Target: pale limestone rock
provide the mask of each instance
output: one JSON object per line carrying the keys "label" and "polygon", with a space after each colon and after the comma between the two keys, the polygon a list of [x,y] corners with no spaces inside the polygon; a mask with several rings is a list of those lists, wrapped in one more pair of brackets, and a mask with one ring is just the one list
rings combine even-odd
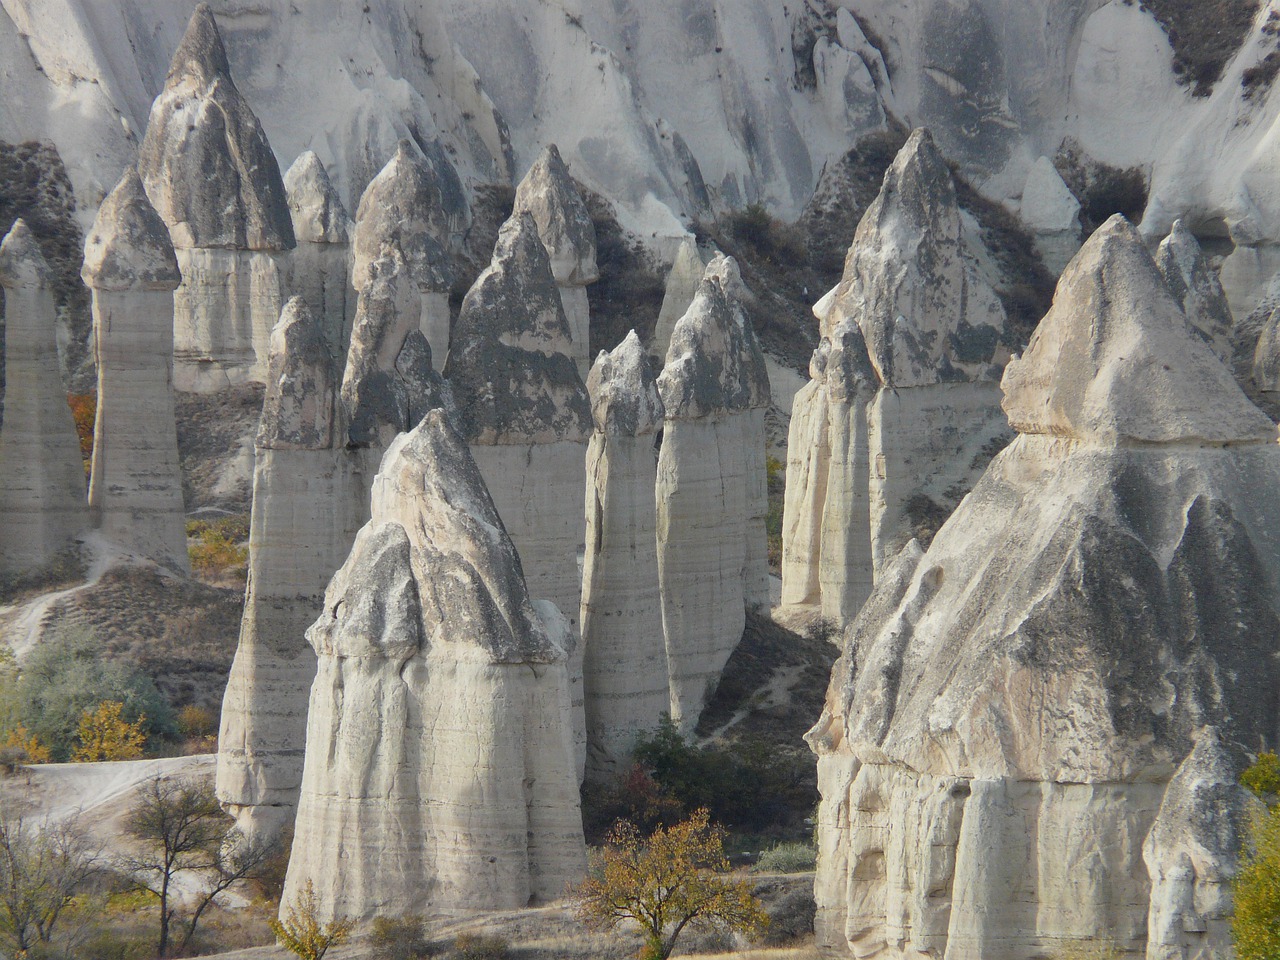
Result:
{"label": "pale limestone rock", "polygon": [[1170,233],[1159,245],[1156,262],[1171,292],[1193,326],[1206,340],[1220,358],[1229,363],[1232,356],[1232,314],[1217,274],[1207,260],[1194,236],[1181,220],[1176,220]]}
{"label": "pale limestone rock", "polygon": [[[821,603],[820,560],[822,522],[830,460],[828,397],[823,385],[816,376],[795,396],[788,432],[788,453],[782,534],[781,587],[780,603],[784,606],[818,607]],[[820,355],[816,350],[811,370]]]}
{"label": "pale limestone rock", "polygon": [[1262,328],[1254,354],[1252,372],[1253,382],[1260,391],[1267,393],[1280,392],[1280,307],[1271,311]]}
{"label": "pale limestone rock", "polygon": [[752,470],[764,471],[761,404],[768,401],[768,380],[750,324],[734,293],[740,281],[734,261],[719,257],[710,264],[693,302],[673,333],[666,364],[657,382],[667,418],[657,467],[657,541],[663,620],[671,682],[671,718],[691,730],[731,653],[741,639],[747,605],[757,603],[759,546],[749,542],[765,534],[759,520],[758,485],[748,477]]}
{"label": "pale limestone rock", "polygon": [[1004,377],[1005,406],[1020,435],[996,460],[924,552],[912,541],[886,568],[847,637],[822,717],[806,737],[819,756],[818,941],[837,955],[999,960],[1058,954],[1085,941],[1155,958],[1221,956],[1224,882],[1234,871],[1236,839],[1228,830],[1240,792],[1233,787],[1245,745],[1276,741],[1280,668],[1270,653],[1280,621],[1280,573],[1272,545],[1280,534],[1280,456],[1275,427],[1254,407],[1178,308],[1135,230],[1115,218],[1094,235],[1062,277],[1053,308]]}
{"label": "pale limestone rock", "polygon": [[514,205],[515,213],[526,212],[533,216],[543,243],[547,250],[570,330],[574,358],[581,376],[585,378],[591,366],[589,339],[589,307],[585,287],[600,278],[596,260],[596,235],[590,214],[555,145],[546,147],[517,188]]}
{"label": "pale limestone rock", "polygon": [[282,308],[287,256],[296,243],[280,170],[259,122],[233,82],[224,46],[209,5],[198,4],[173,59],[162,91],[153,103],[146,133],[138,155],[138,170],[152,202],[169,229],[184,280],[175,295],[175,384],[179,389],[210,392],[231,384],[265,378],[270,334]]}
{"label": "pale limestone rock", "polygon": [[663,422],[663,406],[643,348],[634,331],[611,353],[601,352],[588,379],[595,429],[587,452],[586,543],[583,572],[581,627],[584,653],[583,683],[587,738],[587,776],[600,780],[621,772],[638,735],[655,728],[671,706],[659,587],[655,527],[656,435]]}
{"label": "pale limestone rock", "polygon": [[5,377],[4,416],[0,428],[0,573],[22,573],[44,566],[89,526],[85,480],[78,436],[59,373],[51,272],[26,224],[19,218],[0,245],[0,285],[5,291]]}
{"label": "pale limestone rock", "polygon": [[284,180],[293,228],[297,244],[289,266],[289,289],[306,300],[311,311],[321,324],[333,361],[338,364],[345,356],[354,319],[357,292],[350,283],[348,265],[353,225],[323,165],[313,151],[307,150],[300,155],[285,174]]}
{"label": "pale limestone rock", "polygon": [[[581,583],[579,560],[585,547],[581,505],[585,500],[586,480],[585,455],[592,428],[590,402],[572,356],[571,338],[547,254],[530,213],[516,214],[501,229],[490,266],[482,272],[464,300],[445,371],[457,403],[459,423],[509,535],[520,554],[531,593],[548,599],[580,629]],[[584,771],[586,742],[582,687],[582,650],[578,649],[569,661],[580,774]]]}
{"label": "pale limestone rock", "polygon": [[675,326],[688,309],[702,280],[706,265],[697,245],[696,239],[690,235],[683,239],[678,249],[667,277],[665,291],[650,352],[661,360],[665,360]]}
{"label": "pale limestone rock", "polygon": [[1060,274],[1081,247],[1080,204],[1065,183],[1049,158],[1042,155],[1031,168],[1021,195],[1020,217],[1035,237],[1037,247],[1047,268],[1056,275]]}
{"label": "pale limestone rock", "polygon": [[530,600],[518,556],[464,442],[438,410],[389,448],[374,486],[371,517],[325,594],[323,612],[306,636],[320,658],[308,716],[306,765],[282,910],[286,910],[309,880],[315,884],[321,919],[343,914],[364,922],[373,918],[517,908],[559,897],[586,867],[572,744],[564,622],[544,605],[550,627]]}
{"label": "pale limestone rock", "polygon": [[173,292],[182,280],[166,226],[149,202],[136,171],[131,168],[103,202],[87,239],[82,274],[93,295],[95,359],[98,376],[93,455],[88,501],[93,522],[109,540],[140,556],[182,573],[190,572],[172,382],[173,346]]}
{"label": "pale limestone rock", "polygon": [[370,266],[382,255],[385,244],[396,246],[407,263],[420,293],[420,330],[430,343],[437,371],[442,369],[450,346],[451,322],[447,295],[456,275],[449,254],[457,249],[471,217],[464,190],[451,164],[440,150],[426,156],[412,141],[402,138],[393,157],[366,188],[358,206],[352,242],[352,283],[359,293],[370,278]]}

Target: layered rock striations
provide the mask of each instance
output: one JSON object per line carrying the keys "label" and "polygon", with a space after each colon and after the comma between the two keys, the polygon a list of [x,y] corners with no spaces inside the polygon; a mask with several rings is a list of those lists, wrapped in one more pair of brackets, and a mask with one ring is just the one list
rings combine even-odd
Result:
{"label": "layered rock striations", "polygon": [[51,272],[24,220],[18,219],[0,244],[0,285],[4,290],[5,320],[5,377],[4,416],[0,428],[0,573],[24,573],[44,566],[88,527],[85,475],[76,428],[59,373]]}
{"label": "layered rock striations", "polygon": [[656,546],[655,490],[657,459],[657,435],[663,424],[663,406],[645,352],[633,330],[618,348],[597,358],[587,382],[595,428],[587,451],[586,542],[583,571],[581,619],[588,777],[602,780],[621,772],[639,735],[656,727],[671,707],[662,615]]}
{"label": "layered rock striations", "polygon": [[1170,233],[1159,245],[1155,260],[1175,300],[1182,308],[1188,320],[1224,362],[1230,363],[1233,354],[1232,337],[1233,320],[1230,308],[1217,274],[1209,263],[1194,236],[1181,220],[1176,220]]}
{"label": "layered rock striations", "polygon": [[359,292],[369,280],[369,269],[388,243],[397,248],[409,267],[420,296],[419,328],[430,344],[437,370],[442,369],[450,347],[451,323],[448,298],[455,274],[449,255],[460,247],[461,239],[470,220],[469,207],[458,176],[442,153],[425,154],[410,140],[401,140],[393,157],[366,188],[358,206],[352,242],[352,283]]}
{"label": "layered rock striations", "polygon": [[169,228],[184,281],[175,294],[174,357],[175,384],[179,390],[210,392],[234,383],[265,380],[270,335],[283,305],[288,252],[296,246],[286,194],[276,159],[257,118],[233,82],[223,42],[208,4],[199,4],[173,57],[163,90],[153,103],[137,166],[152,203]]}
{"label": "layered rock striations", "polygon": [[544,149],[517,188],[514,208],[517,213],[526,212],[533,216],[543,243],[547,250],[570,330],[574,359],[582,377],[586,377],[591,367],[589,308],[586,286],[600,278],[596,258],[596,234],[589,211],[555,145],[551,144]]}
{"label": "layered rock striations", "polygon": [[[657,543],[663,619],[671,686],[671,717],[691,729],[743,632],[747,605],[759,603],[759,558],[765,547],[748,541],[765,536],[762,522],[757,523],[759,485],[764,483],[764,443],[760,405],[769,401],[768,378],[747,318],[736,298],[737,268],[731,259],[718,258],[711,263],[687,313],[675,327],[665,367],[657,380],[665,417],[657,480]],[[759,483],[749,474],[760,471]]]}
{"label": "layered rock striations", "polygon": [[821,719],[807,737],[820,759],[818,938],[825,947],[846,955],[1000,960],[1059,952],[1098,942],[1155,960],[1226,955],[1229,950],[1227,884],[1235,868],[1245,795],[1237,780],[1247,752],[1280,736],[1280,670],[1273,655],[1280,614],[1280,570],[1274,547],[1280,534],[1280,454],[1274,425],[1244,397],[1231,374],[1183,316],[1136,231],[1117,216],[1094,235],[1064,274],[1052,309],[1003,379],[1004,407],[1017,434],[924,551],[913,542],[887,567],[846,639]]}
{"label": "layered rock striations", "polygon": [[[581,584],[579,558],[584,548],[582,506],[586,489],[585,456],[592,429],[591,405],[573,358],[571,337],[547,253],[531,214],[515,214],[501,229],[490,266],[479,276],[463,302],[445,372],[455,398],[460,426],[504,524],[520,555],[531,593],[549,600],[580,629]],[[570,663],[582,764],[585,760],[585,729],[582,719],[581,650]]]}
{"label": "layered rock striations", "polygon": [[292,293],[303,297],[320,324],[335,364],[345,357],[354,319],[356,295],[349,278],[349,268],[352,222],[322,163],[313,151],[307,150],[298,157],[283,177],[297,246],[290,260],[288,287]]}
{"label": "layered rock striations", "polygon": [[136,171],[130,168],[101,206],[86,243],[82,277],[92,291],[97,392],[93,455],[88,500],[93,522],[108,539],[135,554],[182,573],[190,572],[172,378],[174,291],[182,280],[167,229],[148,199]]}
{"label": "layered rock striations", "polygon": [[295,902],[307,882],[314,883],[321,919],[341,915],[359,919],[516,908],[559,897],[586,867],[573,753],[563,624],[548,604],[539,611],[529,597],[519,559],[466,445],[438,410],[390,447],[374,486],[371,517],[325,594],[323,612],[306,635],[320,659],[309,711],[305,773],[282,909]]}

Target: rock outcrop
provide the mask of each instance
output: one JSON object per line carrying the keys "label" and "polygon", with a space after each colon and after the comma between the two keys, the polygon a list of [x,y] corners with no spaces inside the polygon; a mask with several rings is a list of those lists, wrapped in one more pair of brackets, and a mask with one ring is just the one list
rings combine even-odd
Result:
{"label": "rock outcrop", "polygon": [[1269,313],[1262,327],[1254,353],[1251,375],[1253,383],[1260,392],[1267,393],[1280,393],[1280,307]]}
{"label": "rock outcrop", "polygon": [[807,737],[820,759],[818,939],[829,950],[861,956],[1010,960],[1099,942],[1155,960],[1226,955],[1224,883],[1234,869],[1242,790],[1234,785],[1247,751],[1280,736],[1280,668],[1273,655],[1280,618],[1280,570],[1273,545],[1280,536],[1280,454],[1274,425],[1244,397],[1231,374],[1186,320],[1135,230],[1118,216],[1099,229],[1064,273],[1052,309],[1003,377],[1004,407],[1018,434],[924,551],[911,542],[886,568],[846,639],[822,717]]}
{"label": "rock outcrop", "polygon": [[667,277],[664,295],[651,346],[651,353],[661,361],[665,360],[675,326],[691,304],[704,275],[706,265],[693,236],[687,236],[680,244]]}
{"label": "rock outcrop", "polygon": [[297,246],[289,263],[289,290],[303,297],[322,328],[334,363],[341,363],[349,344],[356,303],[356,292],[349,279],[349,264],[352,223],[322,163],[313,151],[307,150],[298,157],[283,177]]}
{"label": "rock outcrop", "polygon": [[526,212],[532,215],[543,243],[547,250],[570,330],[574,359],[582,377],[586,378],[591,367],[589,309],[586,286],[600,278],[596,260],[596,234],[588,209],[555,145],[551,144],[544,149],[517,188],[514,205],[516,213]]}
{"label": "rock outcrop", "polygon": [[583,688],[587,737],[587,776],[602,780],[621,772],[638,736],[656,727],[671,707],[656,548],[655,488],[657,459],[656,440],[663,423],[663,406],[643,347],[633,330],[617,349],[599,354],[587,382],[595,428],[587,453],[586,542],[583,571],[581,625],[584,662]]}
{"label": "rock outcrop", "polygon": [[174,292],[182,279],[166,226],[148,200],[137,172],[131,167],[104,201],[86,242],[82,278],[92,291],[97,394],[92,467],[88,499],[92,520],[108,539],[135,554],[182,573],[190,572],[172,378]]}
{"label": "rock outcrop", "polygon": [[448,297],[455,274],[449,254],[459,246],[470,218],[469,207],[458,176],[443,154],[426,156],[410,140],[401,140],[393,157],[366,188],[358,206],[352,244],[352,282],[358,292],[368,283],[370,265],[381,256],[386,243],[395,246],[408,264],[420,296],[419,329],[430,343],[437,371],[442,369],[449,350],[451,325]]}
{"label": "rock outcrop", "polygon": [[0,573],[21,573],[43,567],[88,527],[85,475],[76,429],[59,373],[51,272],[27,224],[19,218],[0,244],[0,283],[5,295],[5,377],[4,416],[0,428]]}
{"label": "rock outcrop", "polygon": [[666,416],[657,479],[657,541],[663,620],[671,682],[671,718],[690,730],[743,632],[746,606],[768,601],[759,597],[759,558],[765,547],[748,541],[765,538],[763,522],[757,522],[759,486],[764,483],[764,444],[761,411],[769,396],[768,377],[748,319],[737,300],[738,270],[732,259],[717,257],[709,266],[692,304],[674,330],[665,367],[657,381]]}
{"label": "rock outcrop", "polygon": [[1204,255],[1198,242],[1181,220],[1176,220],[1170,233],[1159,245],[1156,262],[1175,300],[1182,308],[1188,320],[1224,362],[1230,363],[1233,354],[1232,337],[1233,320],[1230,308],[1217,274]]}
{"label": "rock outcrop", "polygon": [[550,605],[530,601],[520,561],[465,444],[438,410],[389,448],[374,487],[371,518],[326,592],[322,614],[306,635],[320,659],[309,710],[305,773],[282,909],[295,902],[307,881],[314,883],[321,919],[343,914],[360,920],[459,911],[514,909],[560,896],[586,869],[571,733],[564,623]]}
{"label": "rock outcrop", "polygon": [[284,297],[287,253],[296,246],[284,184],[274,155],[257,118],[233,82],[223,42],[208,3],[198,4],[173,59],[162,91],[153,103],[146,134],[138,153],[138,169],[152,203],[168,227],[184,281],[175,294],[174,373],[177,389],[209,392],[234,383],[265,380],[271,331],[279,316]]}
{"label": "rock outcrop", "polygon": [[1021,197],[1020,218],[1035,236],[1036,244],[1046,267],[1056,275],[1060,274],[1081,247],[1080,203],[1067,186],[1049,158],[1042,155],[1030,169]]}
{"label": "rock outcrop", "polygon": [[[463,302],[445,372],[456,401],[460,426],[505,526],[520,555],[532,595],[548,598],[578,628],[582,584],[577,560],[584,549],[582,512],[586,489],[585,456],[592,429],[590,402],[573,358],[571,337],[548,257],[531,214],[516,214],[502,226],[490,266],[478,277]],[[582,719],[581,650],[570,663],[581,764],[585,762],[585,727]]]}

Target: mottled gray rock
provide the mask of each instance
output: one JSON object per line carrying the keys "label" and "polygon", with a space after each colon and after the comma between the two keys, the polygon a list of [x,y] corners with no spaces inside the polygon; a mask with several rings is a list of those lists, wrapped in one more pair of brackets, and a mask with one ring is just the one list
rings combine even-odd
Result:
{"label": "mottled gray rock", "polygon": [[76,429],[59,374],[51,272],[24,220],[18,219],[0,245],[0,286],[5,290],[5,376],[4,417],[0,429],[0,572],[15,573],[29,572],[48,563],[89,525],[84,472]]}
{"label": "mottled gray rock", "polygon": [[334,413],[334,377],[324,327],[302,297],[296,296],[288,301],[272,334],[268,382],[257,440],[258,445],[265,448],[319,450],[333,447]]}
{"label": "mottled gray rock", "polygon": [[1257,389],[1265,393],[1273,393],[1280,392],[1280,307],[1270,313],[1262,327],[1254,354],[1252,370],[1252,380]]}
{"label": "mottled gray rock", "polygon": [[98,373],[97,404],[89,498],[92,520],[108,539],[143,557],[186,574],[189,567],[172,379],[173,293],[181,281],[176,256],[164,223],[150,203],[136,172],[131,167],[103,202],[87,239],[82,275],[93,294],[95,361]]}
{"label": "mottled gray rock", "polygon": [[313,151],[307,150],[298,157],[283,177],[297,246],[289,263],[289,288],[294,294],[303,296],[320,322],[332,356],[336,360],[345,356],[355,312],[356,294],[349,279],[348,263],[353,225],[323,165]]}
{"label": "mottled gray rock", "polygon": [[586,868],[572,745],[567,671],[563,621],[530,600],[518,557],[463,441],[438,410],[389,448],[373,490],[372,519],[358,534],[350,556],[326,590],[322,613],[307,635],[320,660],[309,709],[305,771],[282,910],[295,903],[306,882],[314,882],[321,918],[343,915],[362,920],[458,911],[513,909],[558,897]]}
{"label": "mottled gray rock", "polygon": [[694,236],[687,236],[680,244],[667,277],[663,299],[655,329],[651,352],[661,360],[665,359],[675,325],[688,309],[702,280],[706,265]]}
{"label": "mottled gray rock", "polygon": [[1216,272],[1209,263],[1194,236],[1181,220],[1176,220],[1168,236],[1160,243],[1156,258],[1157,265],[1173,296],[1194,328],[1206,339],[1220,358],[1229,363],[1233,352],[1231,340],[1233,321],[1230,307]]}
{"label": "mottled gray rock", "polygon": [[[1280,623],[1280,569],[1273,546],[1280,534],[1280,455],[1275,428],[1255,409],[1176,305],[1135,230],[1117,218],[1096,232],[1062,277],[1053,308],[1004,378],[1005,404],[1020,434],[994,461],[924,552],[913,542],[889,565],[845,639],[822,718],[807,737],[820,759],[818,940],[836,953],[906,957],[929,953],[959,960],[1003,960],[1065,951],[1086,940],[1154,958],[1215,955],[1222,941],[1222,883],[1234,870],[1236,845],[1229,829],[1237,767],[1209,761],[1211,726],[1231,757],[1280,735],[1280,667],[1271,653]],[[1220,809],[1224,819],[1204,822],[1209,809]]]}

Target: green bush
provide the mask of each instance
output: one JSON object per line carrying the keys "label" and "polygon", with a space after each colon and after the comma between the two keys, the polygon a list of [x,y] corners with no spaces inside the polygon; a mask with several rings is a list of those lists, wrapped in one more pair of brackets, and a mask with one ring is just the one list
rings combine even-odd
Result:
{"label": "green bush", "polygon": [[502,936],[470,933],[457,935],[450,957],[454,960],[507,960],[510,954],[510,946],[508,940]]}
{"label": "green bush", "polygon": [[1276,800],[1280,779],[1280,761],[1274,753],[1265,753],[1241,776],[1241,783],[1270,805],[1255,814],[1249,826],[1247,844],[1242,856],[1242,868],[1233,883],[1235,910],[1232,922],[1232,935],[1238,960],[1273,960],[1280,955],[1280,804]]}
{"label": "green bush", "polygon": [[779,843],[761,854],[754,868],[759,872],[782,873],[799,873],[816,869],[816,849],[810,844],[795,842]]}
{"label": "green bush", "polygon": [[426,927],[423,917],[408,917],[400,918],[378,917],[373,920],[371,942],[374,960],[422,960],[433,955],[434,951],[425,934]]}

